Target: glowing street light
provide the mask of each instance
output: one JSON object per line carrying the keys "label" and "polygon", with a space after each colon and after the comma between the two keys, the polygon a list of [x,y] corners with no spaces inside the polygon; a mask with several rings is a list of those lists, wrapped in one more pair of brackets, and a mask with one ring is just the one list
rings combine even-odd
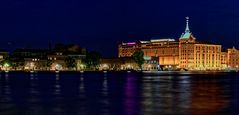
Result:
{"label": "glowing street light", "polygon": [[84,68],[85,65],[84,64],[80,64],[80,68]]}
{"label": "glowing street light", "polygon": [[62,65],[58,64],[55,65],[55,70],[62,70]]}
{"label": "glowing street light", "polygon": [[127,68],[131,68],[131,67],[130,63],[128,66],[127,64]]}
{"label": "glowing street light", "polygon": [[109,65],[105,64],[104,63],[103,68],[108,68],[108,66]]}
{"label": "glowing street light", "polygon": [[8,72],[8,68],[10,67],[10,64],[8,63],[4,63],[4,66],[3,64],[5,72],[9,73]]}
{"label": "glowing street light", "polygon": [[8,68],[10,66],[7,62],[6,64],[5,62],[4,67]]}
{"label": "glowing street light", "polygon": [[32,61],[30,64],[30,68],[32,69],[36,66],[35,65]]}

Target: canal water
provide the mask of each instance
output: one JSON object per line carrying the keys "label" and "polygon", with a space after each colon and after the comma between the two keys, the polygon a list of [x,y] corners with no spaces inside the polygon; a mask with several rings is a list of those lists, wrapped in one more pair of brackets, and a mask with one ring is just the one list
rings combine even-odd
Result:
{"label": "canal water", "polygon": [[139,115],[177,114],[238,114],[239,110],[239,73],[144,73],[137,73],[117,72],[115,73],[87,72],[83,74],[79,73],[20,73],[22,72],[15,73],[11,72],[7,74],[3,73],[0,74],[0,115]]}

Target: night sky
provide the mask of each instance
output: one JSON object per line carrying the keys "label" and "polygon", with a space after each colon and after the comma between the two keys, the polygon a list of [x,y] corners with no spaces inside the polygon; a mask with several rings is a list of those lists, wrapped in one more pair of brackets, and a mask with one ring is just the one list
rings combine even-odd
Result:
{"label": "night sky", "polygon": [[237,0],[153,0],[0,0],[0,48],[6,49],[10,50],[17,47],[38,48],[42,47],[47,48],[49,43],[76,43],[91,50],[97,50],[107,57],[117,56],[117,43],[121,41],[147,40],[152,37],[165,38],[173,38],[178,39],[185,27],[185,17],[190,16],[190,28],[194,35],[198,40],[209,41],[220,43],[226,47],[239,47],[239,1]]}

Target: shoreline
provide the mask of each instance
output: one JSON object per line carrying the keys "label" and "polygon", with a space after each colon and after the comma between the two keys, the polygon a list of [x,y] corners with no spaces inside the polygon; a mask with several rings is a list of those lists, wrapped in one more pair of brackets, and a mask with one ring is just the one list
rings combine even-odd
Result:
{"label": "shoreline", "polygon": [[76,70],[78,71],[70,70],[59,71],[47,70],[38,70],[34,71],[18,70],[9,70],[7,71],[0,71],[0,73],[18,72],[31,73],[45,72],[50,73],[61,73],[61,72],[65,73],[69,72],[70,73],[81,73],[88,72],[86,73],[93,72],[98,73],[98,72],[102,73],[100,72],[104,73],[111,72],[130,72],[145,73],[153,73],[151,74],[158,73],[234,73],[239,72],[239,71],[234,71],[218,70],[214,71],[216,70],[198,71],[195,70],[191,71],[144,71],[128,70],[114,71],[100,70],[102,71],[96,70],[85,70],[80,71]]}

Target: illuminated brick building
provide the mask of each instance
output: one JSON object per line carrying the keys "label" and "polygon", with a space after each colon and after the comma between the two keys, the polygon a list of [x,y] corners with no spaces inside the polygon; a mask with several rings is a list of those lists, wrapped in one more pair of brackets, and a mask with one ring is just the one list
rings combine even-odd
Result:
{"label": "illuminated brick building", "polygon": [[221,45],[209,44],[195,44],[194,49],[195,50],[194,53],[194,68],[192,69],[202,70],[206,69],[207,70],[220,70],[221,68]]}
{"label": "illuminated brick building", "polygon": [[194,66],[194,52],[195,52],[194,48],[196,41],[196,39],[190,31],[189,28],[188,19],[187,17],[187,22],[186,26],[185,33],[183,33],[179,40],[179,60],[180,58],[179,67],[182,68],[193,68]]}
{"label": "illuminated brick building", "polygon": [[178,41],[177,41],[173,39],[157,39],[159,40],[142,41],[140,41],[140,48],[144,53],[145,56],[150,56],[159,57],[159,64],[162,66],[172,66],[176,67],[179,63],[179,45]]}
{"label": "illuminated brick building", "polygon": [[122,43],[118,45],[118,57],[131,57],[138,47],[138,44],[135,42],[131,42],[127,43]]}
{"label": "illuminated brick building", "polygon": [[234,46],[233,48],[229,48],[228,51],[228,67],[234,69],[239,69],[239,50],[237,50]]}
{"label": "illuminated brick building", "polygon": [[181,36],[178,41],[177,41],[173,39],[159,39],[147,41],[143,41],[127,43],[123,43],[118,45],[118,56],[121,57],[131,57],[134,52],[134,51],[139,49],[143,51],[145,56],[152,56],[159,57],[159,65],[163,66],[163,68],[182,68],[190,70],[220,70],[222,67],[221,61],[226,62],[226,56],[222,61],[221,52],[221,45],[199,42],[201,41],[196,41],[196,39],[190,31],[189,26],[189,17],[186,17],[186,27],[185,31]]}
{"label": "illuminated brick building", "polygon": [[221,63],[222,69],[226,69],[228,66],[228,52],[221,52]]}
{"label": "illuminated brick building", "polygon": [[144,53],[144,56],[151,57],[159,57],[159,64],[163,66],[165,66],[176,67],[179,63],[179,42],[173,39],[156,39],[148,41],[143,41],[127,43],[123,43],[119,45],[119,51],[118,56],[121,57],[131,57],[133,54],[137,49],[141,49]]}
{"label": "illuminated brick building", "polygon": [[196,41],[196,39],[190,31],[189,26],[189,17],[186,17],[186,26],[185,33],[183,33],[179,40],[179,48],[180,68],[184,68],[194,70],[217,70],[221,69],[221,45],[212,44],[206,43],[204,43]]}

